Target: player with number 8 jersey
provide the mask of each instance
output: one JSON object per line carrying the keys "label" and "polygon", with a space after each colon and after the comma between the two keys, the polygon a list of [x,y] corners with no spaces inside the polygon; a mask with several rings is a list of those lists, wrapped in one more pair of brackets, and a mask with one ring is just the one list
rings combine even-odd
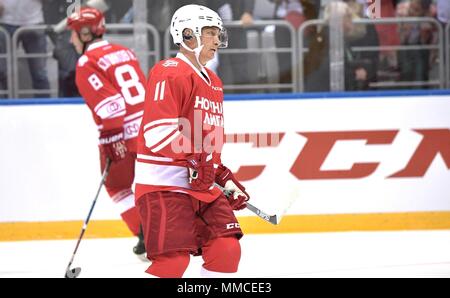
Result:
{"label": "player with number 8 jersey", "polygon": [[102,172],[108,159],[112,161],[109,174],[105,182],[106,189],[113,201],[117,206],[123,219],[133,234],[139,237],[138,245],[134,248],[134,252],[139,255],[145,252],[139,215],[135,206],[134,194],[131,188],[134,180],[134,167],[136,156],[137,137],[142,119],[145,94],[145,77],[133,52],[124,46],[110,43],[102,38],[105,30],[103,13],[93,8],[81,8],[79,12],[75,12],[68,19],[68,25],[72,32],[71,41],[81,56],[78,61],[76,68],[76,85],[90,110],[99,131],[99,143],[101,167]]}
{"label": "player with number 8 jersey", "polygon": [[111,44],[104,40],[92,44],[88,47],[84,55],[80,57],[76,69],[76,83],[81,94],[92,112],[94,120],[98,127],[99,131],[103,132],[112,130],[123,129],[125,140],[129,140],[127,146],[131,151],[135,152],[136,144],[136,138],[143,113],[143,105],[145,97],[145,77],[141,70],[135,55],[132,51],[120,45]]}

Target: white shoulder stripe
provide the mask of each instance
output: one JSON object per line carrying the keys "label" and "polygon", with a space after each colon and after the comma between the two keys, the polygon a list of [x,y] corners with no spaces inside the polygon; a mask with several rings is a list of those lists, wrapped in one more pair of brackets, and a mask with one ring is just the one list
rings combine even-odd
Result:
{"label": "white shoulder stripe", "polygon": [[145,125],[144,126],[144,131],[152,127],[152,126],[156,126],[162,124],[178,124],[179,118],[168,118],[164,119],[161,119],[153,121]]}
{"label": "white shoulder stripe", "polygon": [[114,95],[103,100],[94,108],[94,112],[102,119],[106,119],[125,115],[126,111],[125,101],[123,97],[119,94]]}
{"label": "white shoulder stripe", "polygon": [[144,132],[145,143],[146,147],[151,148],[157,145],[165,139],[179,129],[177,124],[173,124],[171,125],[163,125],[156,127]]}
{"label": "white shoulder stripe", "polygon": [[107,104],[111,102],[121,98],[122,97],[119,93],[112,96],[106,98],[101,101],[95,106],[94,111],[97,112],[102,106]]}
{"label": "white shoulder stripe", "polygon": [[159,151],[171,143],[174,139],[178,137],[181,133],[180,131],[176,131],[173,135],[168,138],[158,146],[152,149],[149,149],[153,152],[157,152]]}

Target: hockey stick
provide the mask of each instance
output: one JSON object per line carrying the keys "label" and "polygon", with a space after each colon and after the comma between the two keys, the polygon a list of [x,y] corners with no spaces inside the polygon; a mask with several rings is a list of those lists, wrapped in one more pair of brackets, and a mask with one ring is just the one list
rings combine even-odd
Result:
{"label": "hockey stick", "polygon": [[81,271],[81,267],[77,267],[72,269],[70,267],[72,264],[80,243],[85,232],[91,216],[92,212],[94,208],[99,195],[101,189],[109,173],[109,171],[111,164],[111,160],[107,158],[106,165],[106,166],[103,172],[101,181],[99,186],[95,197],[87,217],[83,224],[82,229],[75,248],[70,261],[66,269],[65,278],[74,278],[78,277]]}
{"label": "hockey stick", "polygon": [[[264,212],[255,206],[247,202],[246,204],[246,208],[248,209],[264,220],[276,225],[279,223],[279,219],[277,222],[277,215],[270,215]],[[224,189],[224,188],[217,184],[214,185],[221,189],[224,194],[227,198],[231,196],[232,194],[231,192]]]}
{"label": "hockey stick", "polygon": [[[299,196],[299,192],[297,186],[293,186],[292,190],[287,194],[282,195],[283,198],[281,206],[271,213],[262,211],[261,209],[252,204],[248,202],[246,204],[246,208],[264,220],[274,225],[280,224],[282,218],[293,203],[297,198]],[[215,186],[222,190],[222,191],[227,198],[232,194],[231,192],[226,190],[222,187],[216,183]]]}
{"label": "hockey stick", "polygon": [[277,218],[277,215],[269,215],[258,208],[247,202],[247,209],[248,209],[257,215],[261,218],[275,225],[277,225],[279,222],[280,218]]}

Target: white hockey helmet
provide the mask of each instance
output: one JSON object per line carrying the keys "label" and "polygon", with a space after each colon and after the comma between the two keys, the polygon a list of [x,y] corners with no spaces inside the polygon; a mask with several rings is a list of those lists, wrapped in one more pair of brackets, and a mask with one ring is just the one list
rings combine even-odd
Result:
{"label": "white hockey helmet", "polygon": [[201,36],[202,28],[205,27],[216,27],[220,29],[220,33],[219,37],[220,43],[219,48],[226,48],[228,44],[228,39],[225,28],[224,30],[222,19],[216,12],[204,6],[192,4],[180,7],[174,14],[170,26],[170,31],[173,41],[177,46],[183,43],[183,31],[188,28],[192,30],[197,39]]}

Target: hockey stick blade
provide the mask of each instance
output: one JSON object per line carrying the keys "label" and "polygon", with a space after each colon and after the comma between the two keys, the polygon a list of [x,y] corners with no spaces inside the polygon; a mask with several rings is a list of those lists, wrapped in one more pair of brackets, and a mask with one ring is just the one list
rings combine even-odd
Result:
{"label": "hockey stick blade", "polygon": [[248,209],[257,215],[261,218],[275,225],[277,225],[278,224],[277,219],[277,215],[269,215],[259,209],[251,204],[247,202],[247,209]]}
{"label": "hockey stick blade", "polygon": [[81,268],[79,267],[75,267],[77,268],[70,269],[70,268],[66,271],[65,278],[74,278],[78,277],[81,271]]}

